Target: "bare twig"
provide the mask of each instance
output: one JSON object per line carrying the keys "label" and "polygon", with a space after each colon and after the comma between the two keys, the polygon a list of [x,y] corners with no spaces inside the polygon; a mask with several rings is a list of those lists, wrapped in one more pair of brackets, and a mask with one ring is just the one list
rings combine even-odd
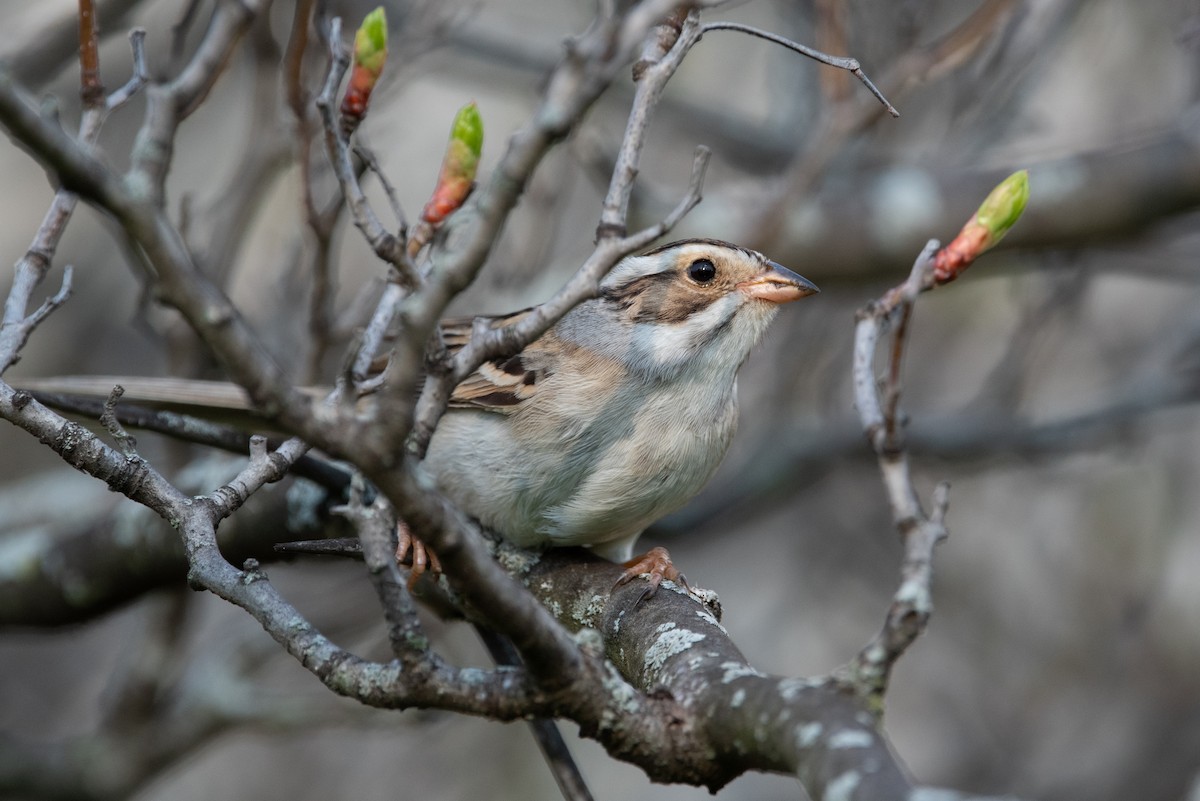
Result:
{"label": "bare twig", "polygon": [[[4,304],[3,316],[0,320],[0,376],[13,364],[35,328],[53,311],[67,301],[71,291],[72,275],[69,267],[65,270],[60,291],[44,302],[31,316],[25,316],[34,291],[44,279],[52,263],[59,241],[73,213],[78,197],[73,193],[61,188],[56,194],[26,254],[14,267],[14,280]],[[145,31],[136,28],[129,36],[133,55],[133,74],[125,84],[105,99],[86,105],[81,119],[79,137],[85,144],[95,143],[107,115],[123,105],[144,86],[147,79],[144,45]],[[86,57],[94,60],[92,66],[98,70],[98,56],[96,52],[87,53],[88,48],[81,42],[81,65]],[[96,36],[94,24],[88,31],[81,28],[81,35]],[[81,67],[84,73],[89,67]]]}
{"label": "bare twig", "polygon": [[349,65],[349,56],[341,41],[341,19],[335,17],[330,23],[328,41],[330,64],[323,88],[316,101],[323,123],[327,153],[355,224],[379,257],[396,269],[399,278],[407,287],[415,286],[420,279],[407,253],[404,239],[387,232],[364,195],[353,167],[348,136],[344,133],[337,115],[336,94]]}
{"label": "bare twig", "polygon": [[243,505],[255,492],[268,483],[280,480],[301,457],[312,447],[299,438],[291,438],[280,445],[273,451],[269,451],[266,436],[252,435],[249,442],[250,459],[247,465],[236,477],[210,494],[209,498],[213,525],[230,515]]}
{"label": "bare twig", "polygon": [[114,386],[104,404],[99,420],[116,442],[118,447],[127,458],[137,458],[136,439],[126,431],[116,416],[115,411],[117,405],[126,390],[119,384]]}
{"label": "bare twig", "polygon": [[367,146],[361,141],[362,137],[360,132],[360,141],[354,146],[354,152],[365,164],[368,169],[377,177],[384,191],[400,231],[402,238],[408,227],[406,216],[399,201],[395,188],[387,177],[378,161],[373,149]]}
{"label": "bare twig", "polygon": [[[284,70],[287,100],[301,132],[301,139],[306,145],[310,139],[307,131],[311,129],[309,107],[309,94],[304,83],[303,69],[304,59],[309,40],[309,29],[312,23],[315,0],[300,0],[296,4],[284,58]],[[301,151],[307,156],[308,148],[306,147]]]}
{"label": "bare twig", "polygon": [[[529,720],[530,729],[563,796],[565,801],[593,801],[593,796],[554,721],[548,718],[540,717]],[[476,625],[477,633],[497,665],[520,666],[520,655],[509,641],[484,626]]]}
{"label": "bare twig", "polygon": [[265,6],[267,0],[243,0],[243,2],[218,4],[206,34],[195,52],[175,77],[167,83],[153,85],[148,89],[145,117],[132,150],[132,161],[128,181],[148,202],[161,202],[164,195],[164,184],[174,151],[174,137],[179,125],[192,113],[207,95],[226,66],[235,46],[257,15]]}
{"label": "bare twig", "polygon": [[395,657],[411,668],[432,669],[430,645],[419,619],[416,606],[397,568],[395,540],[395,514],[385,497],[377,496],[369,503],[365,500],[364,481],[360,474],[355,474],[347,504],[332,508],[331,512],[350,521],[358,536],[358,542],[388,625],[389,640]]}
{"label": "bare twig", "polygon": [[125,104],[145,85],[149,78],[145,56],[144,43],[146,32],[141,28],[135,28],[130,31],[129,36],[132,51],[133,73],[127,82],[107,97],[106,104],[107,112],[112,112]]}
{"label": "bare twig", "polygon": [[[931,576],[933,548],[946,537],[944,518],[948,502],[948,484],[939,485],[933,496],[933,512],[927,515],[922,508],[912,481],[900,420],[901,368],[914,303],[921,292],[957,279],[978,256],[998,243],[1024,211],[1029,192],[1028,171],[1015,172],[995,187],[954,238],[944,248],[931,239],[914,263],[908,279],[859,312],[854,345],[854,393],[862,425],[878,459],[894,521],[904,543],[903,578],[882,630],[845,671],[855,687],[877,701],[882,699],[892,666],[924,629],[932,610]],[[890,320],[896,321],[881,402],[875,378],[874,363],[880,329]]]}
{"label": "bare twig", "polygon": [[[13,7],[14,14],[6,15],[6,23],[13,22],[16,11],[36,10],[37,27],[19,36],[6,35],[4,44],[0,46],[0,57],[21,84],[40,90],[55,79],[69,61],[77,61],[80,47],[78,9],[77,4],[65,4]],[[144,0],[96,0],[97,17],[104,21],[104,26],[98,32],[102,40],[110,32],[121,30],[130,16]]]}
{"label": "bare twig", "polygon": [[80,82],[80,96],[84,109],[96,108],[103,105],[105,93],[100,75],[99,60],[99,24],[93,0],[79,0]]}
{"label": "bare twig", "polygon": [[363,388],[368,378],[371,364],[381,346],[406,294],[405,290],[399,281],[389,281],[385,286],[375,310],[362,334],[356,354],[350,370],[350,377],[357,387]]}
{"label": "bare twig", "polygon": [[[855,105],[840,103],[831,119],[819,127],[806,153],[794,161],[772,190],[767,192],[748,218],[748,238],[754,241],[778,244],[790,209],[813,189],[819,176],[841,149],[840,144],[845,138],[865,129],[879,118],[877,106]],[[902,97],[919,83],[935,76],[940,66],[959,63],[975,54],[987,39],[986,34],[999,24],[1005,10],[1015,4],[1015,0],[988,0],[955,29],[937,41],[912,53],[892,68],[882,81],[894,97]],[[781,249],[772,245],[772,252]]]}
{"label": "bare twig", "polygon": [[187,0],[184,10],[177,20],[171,27],[170,65],[172,73],[177,71],[184,60],[186,39],[195,21],[202,4],[202,0]]}
{"label": "bare twig", "polygon": [[616,162],[611,173],[609,189],[605,199],[597,228],[597,239],[624,236],[626,232],[626,217],[650,118],[668,81],[701,35],[698,14],[694,11],[679,19],[676,13],[659,25],[647,40],[641,57],[633,69],[637,88]]}
{"label": "bare twig", "polygon": [[729,30],[741,32],[773,42],[824,64],[848,71],[858,78],[885,108],[892,117],[900,117],[899,112],[865,74],[855,58],[831,56],[787,38],[745,24],[729,22],[714,22],[705,24],[701,30],[701,35],[710,31]]}
{"label": "bare twig", "polygon": [[[854,379],[855,399],[864,432],[876,453],[894,520],[905,546],[901,586],[895,595],[883,629],[840,674],[860,691],[879,702],[886,690],[891,667],[923,631],[932,611],[931,570],[933,548],[947,536],[943,521],[949,485],[941,484],[935,494],[933,515],[925,515],[915,491],[899,424],[900,368],[913,304],[920,292],[932,286],[933,258],[940,244],[932,239],[916,260],[908,280],[859,312],[854,351]],[[887,377],[881,402],[874,366],[879,332],[889,319],[898,319],[887,367]]]}

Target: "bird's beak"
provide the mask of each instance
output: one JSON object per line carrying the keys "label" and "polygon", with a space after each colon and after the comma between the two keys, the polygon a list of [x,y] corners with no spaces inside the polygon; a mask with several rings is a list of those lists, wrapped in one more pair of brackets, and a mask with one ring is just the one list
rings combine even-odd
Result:
{"label": "bird's beak", "polygon": [[769,269],[752,279],[737,284],[737,288],[752,298],[780,304],[790,302],[816,293],[820,291],[811,281],[774,262],[768,262]]}

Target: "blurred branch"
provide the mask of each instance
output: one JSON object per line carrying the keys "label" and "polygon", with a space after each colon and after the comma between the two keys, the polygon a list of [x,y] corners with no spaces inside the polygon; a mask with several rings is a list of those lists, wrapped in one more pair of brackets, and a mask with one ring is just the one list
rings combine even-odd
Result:
{"label": "blurred branch", "polygon": [[[794,160],[782,176],[765,192],[744,217],[744,240],[756,243],[773,254],[787,253],[782,241],[793,208],[804,198],[810,195],[819,178],[842,149],[842,141],[863,131],[880,119],[880,108],[848,97],[833,108],[828,116],[815,129],[811,142],[804,153]],[[988,0],[965,21],[947,35],[923,48],[912,51],[907,59],[893,68],[882,82],[898,103],[911,89],[936,72],[933,65],[974,53],[987,37],[980,34],[980,29],[988,30],[999,24],[1000,12],[1013,5],[1016,0]]]}
{"label": "blurred branch", "polygon": [[[26,314],[33,292],[43,281],[52,263],[59,242],[72,215],[78,199],[74,193],[61,188],[56,194],[25,256],[14,265],[14,280],[4,304],[3,316],[0,320],[0,376],[14,364],[32,332],[49,313],[66,301],[70,293],[71,277],[70,269],[65,270],[61,290],[31,315]],[[130,33],[134,70],[129,81],[109,96],[94,99],[86,105],[80,122],[79,139],[86,145],[94,144],[108,115],[126,103],[143,87],[147,79],[144,49],[144,31],[136,29]],[[80,31],[81,36],[95,37],[94,21],[91,31]],[[98,55],[92,51],[90,57],[98,60]],[[81,59],[85,49],[81,43]],[[98,61],[92,67],[98,69]]]}
{"label": "blurred branch", "polygon": [[[548,718],[534,718],[528,721],[536,741],[565,801],[593,801],[594,797],[589,788],[554,721]],[[485,626],[476,625],[476,631],[497,665],[520,666],[520,656],[511,643],[493,632]]]}
{"label": "blurred branch", "polygon": [[[1190,407],[1200,403],[1200,386],[1194,377],[1156,373],[1130,380],[1130,389],[1097,407],[1038,422],[1007,413],[969,411],[912,417],[905,426],[906,443],[924,459],[957,464],[960,469],[970,469],[972,462],[993,465],[998,457],[1031,460],[1054,458],[1080,451],[1110,447],[1153,421],[1153,416],[1182,406]],[[826,423],[819,428],[798,428],[773,436],[774,449],[771,457],[756,456],[752,462],[728,471],[734,478],[705,494],[680,511],[653,525],[653,533],[662,536],[679,536],[698,529],[724,532],[723,526],[793,498],[797,488],[807,485],[851,459],[866,459],[873,454],[863,446],[862,426],[847,421]]]}
{"label": "blurred branch", "polygon": [[249,37],[253,46],[247,48],[253,65],[252,92],[243,133],[235,140],[244,143],[225,183],[216,187],[201,214],[194,217],[187,238],[199,261],[218,286],[228,286],[233,276],[237,255],[249,233],[257,211],[279,178],[295,157],[292,142],[283,134],[279,113],[279,52],[264,18]]}
{"label": "blurred branch", "polygon": [[144,635],[126,655],[125,670],[114,678],[114,703],[94,731],[55,742],[34,742],[0,731],[0,795],[83,801],[117,801],[133,796],[170,767],[193,755],[221,734],[241,726],[297,733],[326,725],[344,724],[356,713],[313,699],[266,688],[254,671],[263,663],[261,641],[244,639],[225,645],[212,645],[199,655],[186,654],[179,646],[184,611],[191,596],[178,584],[176,593],[143,609]]}
{"label": "blurred branch", "polygon": [[80,0],[78,14],[80,53],[80,96],[84,109],[95,108],[103,104],[105,92],[100,76],[98,22],[94,0]]}
{"label": "blurred branch", "polygon": [[164,196],[166,175],[174,152],[174,137],[181,122],[191,115],[208,94],[223,71],[237,43],[266,4],[266,0],[246,0],[238,3],[217,3],[210,25],[199,46],[177,76],[167,82],[152,84],[147,91],[147,105],[144,120],[131,151],[132,161],[128,180],[142,201],[161,203]]}
{"label": "blurred branch", "polygon": [[848,71],[858,79],[884,107],[888,114],[893,117],[899,117],[899,113],[883,94],[866,75],[856,59],[848,57],[834,57],[781,36],[744,24],[727,22],[706,23],[702,30],[703,34],[712,31],[725,30],[741,32],[775,43],[827,65]]}
{"label": "blurred branch", "polygon": [[[40,28],[20,38],[16,44],[0,52],[0,61],[6,64],[17,82],[35,88],[41,88],[54,79],[69,62],[78,56],[80,47],[78,10],[73,4],[46,20]],[[96,15],[104,24],[98,27],[98,35],[102,38],[109,33],[121,30],[130,14],[141,4],[142,0],[96,0]]]}
{"label": "blurred branch", "polygon": [[[92,505],[97,510],[92,519],[74,522],[74,510],[47,506],[39,525],[9,533],[3,551],[7,568],[0,580],[0,626],[62,626],[94,619],[157,588],[179,585],[186,578],[188,566],[178,532],[147,508],[119,505],[103,512],[98,498]],[[220,547],[229,559],[239,562],[251,556],[266,561],[276,557],[272,549],[275,542],[328,536],[328,518],[321,510],[328,502],[327,494],[309,485],[289,480],[258,495],[220,527]],[[225,481],[234,469],[232,459],[222,456],[195,462],[182,480],[187,490],[197,492]],[[0,509],[20,500],[29,487],[17,483],[0,496]],[[333,534],[345,535],[345,528],[333,526]]]}
{"label": "blurred branch", "polygon": [[[1039,185],[1020,226],[1005,243],[1006,248],[1083,248],[1134,236],[1177,215],[1200,208],[1200,145],[1192,134],[1200,119],[1200,108],[1192,108],[1174,124],[1135,143],[1124,143],[1030,166]],[[788,221],[773,253],[784,262],[801,264],[819,282],[876,280],[895,274],[899,262],[912,252],[932,227],[948,227],[959,214],[1010,170],[951,172],[931,168],[907,167],[865,175],[802,200],[788,211]],[[886,198],[920,196],[925,214],[899,214]],[[739,206],[719,195],[705,209],[706,215],[718,208],[735,214]]]}

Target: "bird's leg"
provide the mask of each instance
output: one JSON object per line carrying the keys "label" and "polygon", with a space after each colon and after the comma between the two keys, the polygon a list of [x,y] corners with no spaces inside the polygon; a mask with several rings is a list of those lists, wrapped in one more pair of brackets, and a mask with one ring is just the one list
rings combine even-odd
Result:
{"label": "bird's leg", "polygon": [[663,579],[671,580],[680,584],[691,594],[691,589],[685,577],[674,565],[666,548],[658,546],[621,564],[625,569],[614,586],[622,586],[640,575],[647,575],[649,586],[638,599],[638,604],[654,595]]}
{"label": "bird's leg", "polygon": [[411,550],[411,561],[410,576],[407,589],[412,590],[416,582],[428,571],[434,576],[441,574],[442,570],[440,563],[435,553],[431,550],[420,540],[413,536],[407,525],[402,521],[397,521],[397,546],[395,554],[396,563],[401,565]]}

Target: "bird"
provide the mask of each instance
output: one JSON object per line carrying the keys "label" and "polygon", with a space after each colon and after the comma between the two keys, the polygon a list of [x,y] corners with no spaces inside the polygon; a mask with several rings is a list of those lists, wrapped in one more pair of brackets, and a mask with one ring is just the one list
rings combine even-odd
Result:
{"label": "bird", "polygon": [[[580,303],[522,351],[488,360],[452,390],[448,408],[432,434],[422,466],[433,477],[440,491],[479,524],[515,545],[525,547],[582,546],[625,567],[618,584],[646,575],[649,584],[641,599],[653,594],[664,579],[687,583],[663,547],[633,558],[635,541],[650,524],[684,505],[704,487],[724,457],[738,424],[737,373],[782,305],[819,292],[811,281],[754,251],[722,240],[694,238],[673,242],[621,260],[600,283],[595,296]],[[443,320],[439,329],[445,347],[452,353],[466,346],[478,317]],[[435,557],[401,524],[397,555],[413,550],[413,581]],[[484,318],[493,329],[513,325],[532,310]],[[145,397],[133,382],[125,397],[185,401],[186,390],[175,397]],[[212,405],[234,405],[215,391],[206,396]]]}

